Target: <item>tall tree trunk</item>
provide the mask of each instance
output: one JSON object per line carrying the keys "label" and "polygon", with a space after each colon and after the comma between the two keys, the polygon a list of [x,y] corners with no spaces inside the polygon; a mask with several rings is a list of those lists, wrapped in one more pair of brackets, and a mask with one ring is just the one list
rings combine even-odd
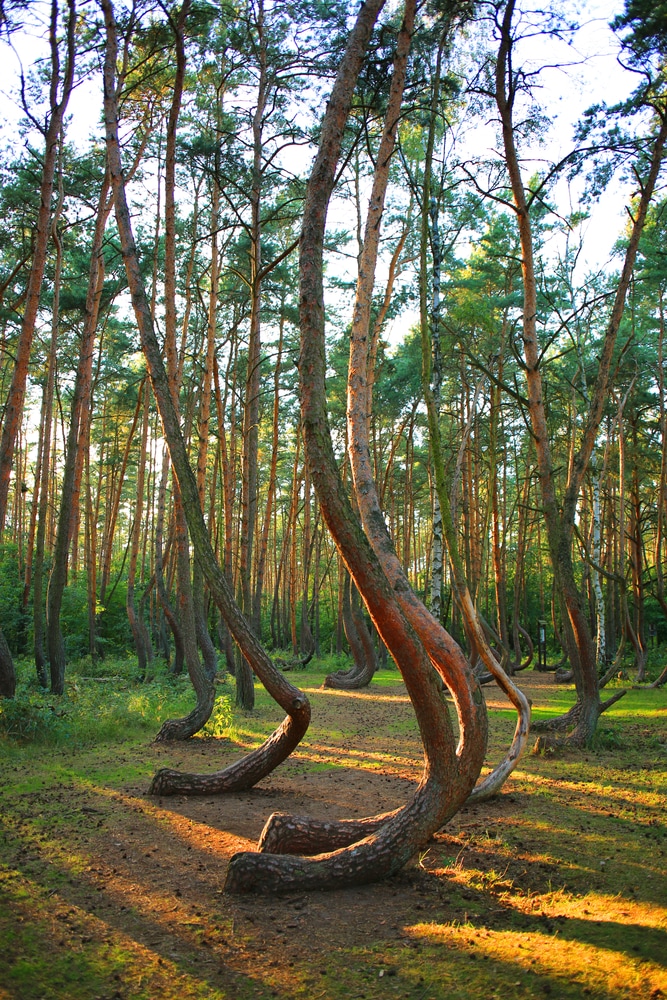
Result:
{"label": "tall tree trunk", "polygon": [[[52,222],[52,234],[56,252],[54,274],[51,338],[48,356],[47,374],[43,398],[43,430],[40,484],[39,515],[37,529],[33,578],[33,633],[35,664],[40,682],[45,687],[47,679],[44,640],[43,580],[49,486],[52,469],[50,464],[51,452],[51,429],[53,421],[53,405],[56,376],[59,318],[59,309],[63,254],[62,243],[58,229],[64,198],[62,171],[62,135],[58,168],[58,199]],[[51,690],[53,694],[63,694],[63,678],[51,677]]]}
{"label": "tall tree trunk", "polygon": [[[75,47],[75,0],[67,0],[68,16],[66,34],[66,55],[61,84],[58,33],[58,0],[51,0],[49,39],[51,55],[50,110],[47,128],[44,133],[45,146],[40,189],[40,204],[35,232],[34,247],[14,368],[4,413],[4,420],[0,437],[0,537],[4,530],[13,457],[23,413],[28,369],[45,267],[49,239],[52,195],[58,144],[74,79]],[[0,643],[0,696],[12,697],[15,690],[15,670],[7,644],[3,639]]]}
{"label": "tall tree trunk", "polygon": [[[244,612],[251,622],[253,612],[252,589],[253,552],[257,520],[259,416],[261,347],[262,255],[262,237],[261,214],[263,121],[268,93],[267,50],[264,32],[264,0],[257,0],[257,47],[259,59],[259,77],[256,108],[252,118],[253,158],[251,195],[250,272],[251,307],[243,424],[242,488],[242,516],[239,571]],[[236,702],[239,707],[250,711],[254,706],[254,688],[249,664],[241,658],[236,678]]]}
{"label": "tall tree trunk", "polygon": [[131,535],[126,598],[126,610],[136,649],[140,676],[144,676],[148,665],[152,658],[152,652],[144,621],[138,616],[134,598],[144,505],[145,479],[149,418],[150,385],[146,378],[139,391],[143,414],[137,467],[136,496],[134,508],[134,521]]}
{"label": "tall tree trunk", "polygon": [[[278,671],[255,637],[234,599],[226,578],[215,556],[200,507],[196,480],[190,465],[169,378],[165,370],[144,285],[133,235],[124,183],[118,133],[118,107],[115,80],[117,52],[116,26],[111,0],[101,0],[107,39],[104,68],[104,110],[107,153],[118,229],[134,311],[165,435],[176,474],[195,554],[201,564],[211,592],[239,646],[269,693],[288,714],[281,726],[259,747],[237,763],[212,775],[189,775],[166,769],[160,770],[152,781],[151,792],[155,794],[193,793],[203,794],[251,787],[289,755],[305,733],[310,719],[310,707],[307,697]],[[204,674],[207,687],[197,692],[199,701],[209,709],[213,699],[213,689]]]}
{"label": "tall tree trunk", "polygon": [[63,596],[67,580],[67,559],[75,513],[74,499],[78,467],[83,465],[83,451],[86,445],[89,420],[83,417],[91,405],[94,347],[100,304],[104,281],[103,241],[105,225],[112,207],[112,202],[109,196],[109,178],[106,172],[99,195],[93,238],[83,326],[73,392],[58,519],[47,598],[47,645],[52,687],[56,678],[59,686],[64,683],[65,667],[65,647],[60,625],[60,618]]}
{"label": "tall tree trunk", "polygon": [[280,315],[279,328],[279,338],[274,373],[274,391],[272,429],[272,447],[270,465],[267,486],[267,495],[260,542],[257,557],[257,565],[254,598],[253,603],[253,624],[257,634],[261,636],[261,609],[266,563],[270,525],[275,500],[277,467],[280,445],[280,398],[279,394],[285,318],[284,303],[283,301]]}
{"label": "tall tree trunk", "polygon": [[[289,849],[325,851],[314,858],[286,858],[267,853],[236,855],[230,863],[226,885],[232,889],[290,889],[356,885],[381,878],[397,870],[466,798],[481,766],[486,734],[484,701],[466,672],[459,673],[454,650],[447,663],[441,665],[458,703],[462,728],[462,743],[457,757],[453,730],[422,643],[406,619],[394,589],[384,573],[352,509],[337,466],[328,425],[325,386],[326,368],[323,295],[323,242],[327,207],[334,184],[336,164],[358,74],[383,0],[369,0],[361,8],[341,62],[322,127],[319,151],[308,183],[300,246],[300,306],[301,348],[299,368],[303,427],[308,459],[322,513],[382,637],[398,663],[417,714],[425,750],[425,767],[422,781],[409,805],[386,816],[331,824],[273,816],[260,839],[261,850]],[[413,5],[408,3],[400,44],[410,36]],[[361,403],[363,425],[367,427],[365,383]]]}
{"label": "tall tree trunk", "polygon": [[[179,421],[179,395],[184,351],[179,352],[176,335],[176,213],[175,196],[176,138],[186,66],[184,35],[186,19],[191,5],[189,0],[184,0],[176,19],[171,15],[170,22],[176,46],[176,72],[167,130],[165,157],[165,338],[166,376],[170,401],[174,409],[176,421]],[[178,473],[173,488],[178,616],[184,658],[196,697],[196,704],[193,710],[184,718],[165,721],[156,737],[157,741],[188,739],[202,728],[209,719],[214,704],[215,692],[212,681],[200,659],[198,650],[196,610],[190,562],[186,518]],[[118,218],[119,204],[116,194],[120,184],[114,190],[116,213]],[[132,240],[130,231],[123,234],[122,239]],[[197,488],[197,503],[201,511],[200,492]],[[141,294],[142,288],[136,287],[132,295]],[[187,330],[184,318],[183,339]]]}
{"label": "tall tree trunk", "polygon": [[[201,510],[205,514],[205,497],[209,434],[213,380],[213,370],[215,366],[215,347],[218,292],[218,268],[219,189],[217,177],[213,177],[212,185],[211,226],[211,255],[210,288],[206,342],[200,399],[200,407],[198,427],[197,481]],[[217,672],[217,655],[209,633],[205,603],[203,571],[195,559],[193,581],[193,599],[198,643],[208,677],[213,679]]]}
{"label": "tall tree trunk", "polygon": [[519,78],[511,67],[512,28],[515,0],[508,0],[500,27],[501,39],[496,67],[495,95],[501,121],[504,149],[520,237],[524,294],[522,335],[528,387],[528,408],[536,449],[538,470],[547,535],[554,576],[567,613],[572,641],[569,651],[577,692],[579,709],[575,728],[567,738],[572,745],[588,745],[593,737],[602,708],[599,693],[595,645],[576,581],[572,556],[572,542],[578,497],[593,452],[607,394],[614,348],[640,239],[660,168],[667,136],[667,115],[656,107],[660,127],[652,143],[646,178],[640,181],[641,195],[633,211],[633,224],[599,359],[597,375],[578,450],[573,460],[560,512],[557,498],[541,368],[541,355],[537,332],[537,292],[530,211],[531,203],[526,196],[514,135],[513,112]]}

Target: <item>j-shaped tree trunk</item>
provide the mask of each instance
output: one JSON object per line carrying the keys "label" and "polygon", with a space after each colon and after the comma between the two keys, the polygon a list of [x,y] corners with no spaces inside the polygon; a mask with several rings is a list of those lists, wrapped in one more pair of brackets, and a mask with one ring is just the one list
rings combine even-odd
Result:
{"label": "j-shaped tree trunk", "polygon": [[[179,633],[185,662],[196,697],[196,706],[184,718],[165,720],[155,741],[186,740],[201,729],[209,719],[214,703],[215,691],[212,681],[199,657],[197,631],[196,604],[191,571],[188,541],[188,532],[179,484],[177,476],[174,485],[174,539],[175,545]],[[176,137],[186,65],[184,38],[185,24],[191,0],[184,0],[177,17],[171,14],[170,21],[176,49],[176,72],[167,130],[165,158],[165,351],[167,367],[166,375],[171,399],[178,420],[181,373],[176,334],[176,222],[175,189]]]}
{"label": "j-shaped tree trunk", "polygon": [[[392,813],[360,821],[326,824],[282,817],[269,820],[262,839],[262,850],[289,850],[292,837],[298,850],[322,850],[319,856],[291,858],[269,853],[235,855],[230,864],[225,887],[234,890],[284,890],[337,887],[376,880],[398,870],[465,801],[479,772],[486,742],[486,712],[481,693],[459,650],[453,645],[438,666],[457,703],[461,733],[458,748],[445,702],[441,699],[431,662],[419,635],[408,621],[350,503],[336,463],[328,424],[325,385],[326,368],[323,290],[323,246],[327,207],[334,184],[335,170],[356,81],[382,0],[370,0],[361,7],[342,59],[322,127],[320,147],[307,188],[300,245],[300,309],[301,349],[299,366],[302,419],[308,460],[323,516],[381,636],[400,668],[417,715],[425,753],[424,775],[410,803]],[[399,46],[407,54],[415,3],[408,0]],[[399,62],[394,77],[404,72]]]}
{"label": "j-shaped tree trunk", "polygon": [[[459,660],[465,677],[471,671],[461,652],[441,624],[432,617],[411,589],[387,531],[372,473],[366,412],[370,404],[368,381],[369,358],[368,343],[373,286],[380,235],[380,225],[400,105],[400,98],[394,79],[371,194],[352,325],[348,385],[348,432],[354,485],[365,530],[396,593],[403,612],[422,639],[435,668],[453,657]],[[431,451],[444,534],[452,563],[457,594],[469,634],[489,670],[517,709],[518,721],[512,746],[502,762],[475,791],[476,798],[488,797],[498,791],[516,764],[527,742],[530,714],[528,701],[501,669],[488,647],[474,609],[459,556],[451,516],[439,435],[438,408],[431,384],[431,346],[428,330],[426,263],[428,240],[428,214],[424,211],[422,217],[420,302],[424,375],[424,393],[428,408]],[[425,178],[422,202],[426,207],[431,203],[430,178],[438,100],[438,85],[436,81],[425,164]],[[439,81],[440,53],[436,65],[435,79]]]}
{"label": "j-shaped tree trunk", "polygon": [[495,97],[501,123],[504,150],[520,238],[524,295],[522,336],[528,392],[528,408],[535,446],[544,517],[555,581],[568,621],[566,646],[573,669],[578,701],[576,724],[566,740],[579,747],[590,744],[603,708],[600,698],[595,643],[576,579],[572,553],[572,544],[578,499],[594,448],[607,397],[614,350],[641,235],[660,170],[667,138],[667,111],[656,102],[652,107],[659,128],[646,151],[646,173],[642,176],[636,173],[641,195],[632,210],[633,222],[622,268],[598,359],[597,374],[580,437],[578,450],[571,464],[562,500],[559,506],[545,404],[545,394],[541,368],[542,353],[537,330],[537,282],[534,263],[531,210],[534,199],[525,189],[515,137],[513,114],[517,91],[523,77],[512,64],[513,38],[512,28],[515,0],[509,0],[499,22],[500,42],[495,75]]}
{"label": "j-shaped tree trunk", "polygon": [[285,720],[263,745],[236,764],[212,776],[184,774],[168,769],[159,770],[152,782],[151,792],[155,794],[203,794],[251,787],[289,755],[307,730],[310,718],[310,707],[307,697],[280,673],[255,637],[233,597],[230,587],[213,550],[200,506],[196,478],[190,465],[169,378],[165,369],[144,284],[133,234],[123,175],[118,133],[118,107],[115,80],[117,53],[116,25],[111,0],[102,0],[107,41],[104,68],[104,112],[107,154],[118,230],[133,307],[142,345],[172,462],[176,475],[195,555],[201,565],[211,593],[242,652],[269,693],[287,713]]}
{"label": "j-shaped tree trunk", "polygon": [[345,690],[355,690],[368,686],[377,668],[377,663],[372,639],[359,604],[358,592],[351,580],[350,574],[346,569],[343,587],[342,618],[345,632],[353,659],[353,665],[349,670],[336,672],[326,676],[323,687]]}

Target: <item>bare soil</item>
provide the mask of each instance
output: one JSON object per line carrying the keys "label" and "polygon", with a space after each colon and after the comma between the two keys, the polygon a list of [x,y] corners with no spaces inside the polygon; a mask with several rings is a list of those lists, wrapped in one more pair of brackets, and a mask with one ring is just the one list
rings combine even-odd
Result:
{"label": "bare soil", "polygon": [[[280,716],[269,706],[240,724],[236,740],[203,738],[181,745],[99,749],[87,765],[85,751],[58,754],[49,771],[57,778],[26,785],[27,771],[15,763],[13,777],[25,787],[18,802],[7,791],[3,809],[7,865],[0,885],[14,925],[16,954],[0,960],[0,999],[8,998],[263,997],[375,998],[542,997],[658,998],[667,995],[667,894],[665,890],[665,712],[658,724],[633,723],[623,728],[625,746],[557,758],[526,756],[503,792],[494,802],[464,809],[401,874],[376,886],[282,897],[231,896],[222,892],[227,862],[236,851],[253,850],[266,819],[274,810],[330,818],[371,814],[401,805],[411,793],[421,771],[421,753],[412,711],[402,684],[385,682],[358,693],[311,689],[314,722],[302,745],[287,763],[249,792],[215,797],[149,798],[146,793],[152,771],[163,764],[194,772],[219,769],[270,730]],[[494,689],[487,689],[493,731],[491,758],[499,759],[515,724],[508,705]],[[554,699],[553,677],[529,672],[520,680],[537,707]],[[15,966],[21,959],[33,971],[22,979]]]}

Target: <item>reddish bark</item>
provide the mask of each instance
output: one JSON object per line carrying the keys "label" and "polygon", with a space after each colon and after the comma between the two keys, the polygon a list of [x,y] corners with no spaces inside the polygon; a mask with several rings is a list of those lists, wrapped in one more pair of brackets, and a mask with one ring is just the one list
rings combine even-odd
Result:
{"label": "reddish bark", "polygon": [[[310,717],[310,707],[307,697],[278,671],[252,632],[234,599],[225,576],[215,556],[201,510],[196,480],[188,459],[187,451],[167,374],[164,367],[144,286],[132,230],[124,183],[118,135],[118,113],[115,83],[115,70],[117,49],[115,20],[111,0],[102,0],[107,39],[104,73],[104,105],[107,153],[118,228],[133,306],[142,345],[173,465],[177,477],[192,542],[213,597],[219,607],[234,638],[269,693],[287,713],[288,717],[262,747],[250,754],[238,778],[242,787],[248,787],[248,771],[252,772],[252,782],[257,781],[285,759],[298,743],[307,729]],[[157,772],[151,787],[152,792],[166,794],[178,792],[179,772]],[[193,792],[192,783],[186,775],[188,790]],[[218,775],[224,783],[225,771]]]}
{"label": "reddish bark", "polygon": [[[76,0],[68,0],[68,18],[66,34],[66,57],[60,96],[58,92],[60,83],[60,58],[58,38],[58,0],[52,0],[49,36],[51,54],[50,115],[45,134],[45,146],[40,191],[40,203],[37,220],[32,261],[25,298],[24,309],[11,384],[4,409],[4,419],[0,441],[0,535],[4,529],[13,459],[23,413],[28,369],[46,261],[50,227],[52,194],[59,138],[74,80]],[[13,662],[6,642],[3,638],[0,642],[0,697],[14,697],[16,680]]]}
{"label": "reddish bark", "polygon": [[522,332],[528,389],[528,408],[535,444],[544,515],[554,576],[568,617],[569,652],[580,706],[577,724],[568,739],[573,745],[587,745],[593,737],[602,708],[599,693],[595,644],[575,576],[572,554],[572,543],[577,502],[594,447],[607,395],[613,352],[640,239],[662,161],[667,134],[667,115],[664,109],[654,107],[660,126],[653,142],[646,177],[640,182],[641,194],[634,213],[631,234],[598,362],[597,375],[578,450],[572,460],[561,511],[558,502],[544,399],[540,347],[537,332],[537,284],[535,274],[530,206],[524,186],[513,128],[513,110],[517,80],[510,67],[514,0],[508,0],[500,27],[501,40],[496,68],[495,95],[501,121],[504,148],[521,244],[524,295]]}
{"label": "reddish bark", "polygon": [[[330,850],[314,858],[288,858],[271,853],[235,855],[230,864],[226,886],[234,890],[262,889],[285,890],[358,884],[382,878],[401,867],[466,798],[480,770],[486,738],[486,715],[479,687],[467,688],[467,697],[458,698],[469,677],[449,677],[460,712],[461,738],[458,753],[451,723],[422,643],[409,624],[348,500],[334,456],[326,413],[324,319],[322,278],[324,226],[342,139],[356,81],[382,0],[369,0],[361,8],[339,69],[322,127],[320,147],[308,185],[300,245],[300,320],[301,330],[300,383],[302,417],[307,454],[322,513],[379,632],[399,666],[416,711],[425,750],[424,776],[409,805],[388,816],[360,821],[347,841],[369,834],[351,846]],[[341,824],[332,824],[322,846],[336,846]]]}

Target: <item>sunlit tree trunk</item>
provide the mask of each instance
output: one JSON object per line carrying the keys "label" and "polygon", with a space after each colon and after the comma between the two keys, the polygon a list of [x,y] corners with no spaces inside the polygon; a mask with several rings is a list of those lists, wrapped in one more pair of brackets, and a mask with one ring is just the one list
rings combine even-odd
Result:
{"label": "sunlit tree trunk", "polygon": [[[454,749],[453,733],[425,650],[396,599],[396,591],[385,575],[350,505],[334,455],[326,414],[324,320],[322,277],[324,226],[343,134],[355,85],[382,0],[369,0],[361,8],[341,62],[323,124],[319,151],[308,185],[300,247],[300,317],[301,331],[300,380],[303,427],[308,459],[323,515],[376,625],[401,670],[418,718],[426,756],[423,780],[409,805],[385,816],[330,824],[275,816],[266,827],[260,842],[263,851],[282,849],[327,852],[310,859],[281,857],[271,853],[235,855],[230,864],[226,884],[230,889],[328,887],[369,882],[394,872],[466,797],[480,767],[485,739],[485,715],[481,702],[462,704],[473,692],[450,662],[444,668],[459,705],[463,744],[458,758]],[[408,4],[399,44],[409,41],[414,6]],[[365,379],[358,395],[361,422],[367,427]]]}
{"label": "sunlit tree trunk", "polygon": [[[242,514],[239,569],[244,613],[251,622],[253,613],[252,575],[254,543],[257,523],[258,489],[258,456],[261,346],[262,262],[262,232],[261,215],[263,122],[268,92],[268,73],[266,40],[264,36],[264,0],[257,0],[257,49],[259,61],[259,75],[256,105],[252,121],[253,149],[252,184],[251,189],[250,276],[251,305],[243,425],[242,490],[241,506]],[[254,687],[249,663],[240,660],[236,678],[236,703],[241,707],[249,711],[254,705]]]}
{"label": "sunlit tree trunk", "polygon": [[94,349],[100,303],[104,281],[103,237],[105,227],[112,205],[109,195],[109,178],[105,173],[98,201],[91,251],[91,257],[84,317],[71,408],[57,528],[47,598],[47,646],[52,685],[56,677],[62,685],[65,672],[65,647],[60,625],[60,615],[67,578],[67,560],[76,510],[75,498],[80,492],[80,474],[77,488],[77,470],[83,468],[90,418],[85,412],[91,410]]}
{"label": "sunlit tree trunk", "polygon": [[[74,80],[76,0],[67,0],[66,53],[61,83],[61,63],[58,36],[58,0],[51,0],[49,42],[51,54],[49,111],[48,123],[44,132],[45,144],[40,187],[40,204],[35,231],[32,259],[12,379],[4,410],[4,416],[0,441],[0,537],[4,529],[13,459],[23,413],[27,375],[45,267],[50,229],[52,195],[59,139]],[[0,642],[0,696],[12,697],[15,690],[15,669],[6,641],[2,638]]]}
{"label": "sunlit tree trunk", "polygon": [[501,121],[504,149],[520,237],[524,294],[522,335],[528,388],[528,408],[535,445],[544,516],[554,574],[569,620],[568,631],[572,638],[568,651],[573,668],[578,700],[575,727],[567,738],[572,744],[587,745],[592,740],[602,708],[599,691],[595,645],[576,581],[572,556],[572,541],[578,498],[594,447],[607,396],[613,354],[640,238],[661,165],[667,133],[667,115],[660,113],[658,131],[652,143],[646,176],[640,183],[641,195],[633,211],[633,223],[623,265],[599,357],[597,374],[578,449],[573,460],[560,511],[557,497],[549,432],[546,416],[540,346],[537,334],[537,285],[535,273],[530,201],[526,194],[514,134],[513,113],[519,79],[511,65],[512,45],[512,22],[516,0],[508,0],[500,26],[501,39],[496,67],[495,95]]}
{"label": "sunlit tree trunk", "polygon": [[142,532],[142,522],[144,507],[145,481],[149,417],[150,386],[146,378],[139,392],[142,412],[141,434],[137,466],[136,495],[134,507],[134,519],[131,537],[127,580],[126,609],[137,653],[140,675],[144,675],[148,664],[152,658],[152,652],[144,622],[138,615],[134,597],[140,544]]}
{"label": "sunlit tree trunk", "polygon": [[[47,678],[44,642],[43,577],[50,480],[53,472],[51,461],[51,432],[53,421],[53,408],[56,374],[59,325],[59,310],[63,257],[62,241],[58,228],[64,200],[64,190],[62,172],[62,149],[61,145],[58,174],[58,199],[52,222],[52,236],[55,248],[55,259],[53,287],[51,337],[48,355],[46,380],[43,395],[43,430],[41,463],[39,506],[33,578],[33,636],[35,663],[39,680],[42,686],[46,686]],[[51,691],[55,694],[63,694],[63,678],[51,676]]]}
{"label": "sunlit tree trunk", "polygon": [[[200,507],[196,478],[190,465],[169,378],[165,369],[144,285],[132,229],[124,182],[118,134],[118,106],[115,79],[117,52],[116,24],[111,0],[101,0],[106,30],[106,47],[104,67],[104,110],[107,154],[114,198],[115,212],[127,278],[140,337],[174,470],[176,474],[196,558],[200,560],[209,588],[239,646],[269,693],[288,714],[283,723],[261,746],[236,763],[222,771],[207,775],[189,775],[167,769],[158,772],[150,785],[153,794],[205,794],[251,787],[291,753],[307,729],[310,718],[310,707],[307,697],[279,672],[258,642],[234,599],[225,576],[215,556]],[[203,687],[197,691],[198,706],[193,714],[200,714],[200,706],[210,714],[214,694],[212,686],[203,672],[193,682],[201,677]]]}

